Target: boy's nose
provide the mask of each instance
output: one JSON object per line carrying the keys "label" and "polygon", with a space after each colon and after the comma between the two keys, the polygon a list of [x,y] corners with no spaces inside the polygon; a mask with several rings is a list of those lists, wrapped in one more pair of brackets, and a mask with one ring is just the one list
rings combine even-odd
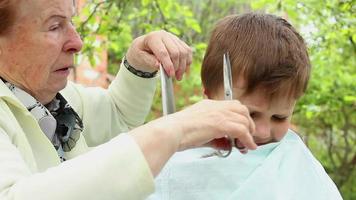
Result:
{"label": "boy's nose", "polygon": [[255,136],[261,139],[269,139],[271,135],[271,127],[270,122],[266,121],[260,121],[254,124],[256,124],[256,132]]}

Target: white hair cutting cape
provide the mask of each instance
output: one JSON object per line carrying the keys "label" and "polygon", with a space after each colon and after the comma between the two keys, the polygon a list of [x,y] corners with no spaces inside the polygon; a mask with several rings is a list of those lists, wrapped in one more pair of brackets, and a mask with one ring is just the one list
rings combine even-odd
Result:
{"label": "white hair cutting cape", "polygon": [[289,130],[285,137],[280,142],[259,146],[257,150],[251,151],[244,155],[235,150],[228,158],[221,158],[216,156],[205,158],[201,156],[211,153],[213,149],[207,148],[200,148],[177,153],[173,156],[156,179],[156,192],[149,197],[148,200],[261,200],[263,199],[274,200],[338,200],[342,198],[337,188],[325,171],[322,166],[314,157],[297,134]]}

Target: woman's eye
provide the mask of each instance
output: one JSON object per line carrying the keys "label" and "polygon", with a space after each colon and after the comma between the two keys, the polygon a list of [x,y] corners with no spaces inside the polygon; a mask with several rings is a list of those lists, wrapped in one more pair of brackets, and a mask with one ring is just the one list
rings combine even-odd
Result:
{"label": "woman's eye", "polygon": [[61,25],[57,24],[52,26],[48,29],[51,31],[54,31],[60,28],[60,26]]}

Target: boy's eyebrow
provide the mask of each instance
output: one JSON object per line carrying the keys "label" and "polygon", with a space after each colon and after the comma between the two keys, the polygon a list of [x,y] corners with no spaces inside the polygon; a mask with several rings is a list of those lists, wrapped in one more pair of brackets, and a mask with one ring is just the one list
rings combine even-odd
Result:
{"label": "boy's eyebrow", "polygon": [[254,107],[255,106],[247,105],[245,103],[245,105],[248,109],[250,113],[253,112],[259,112],[261,111],[257,111],[259,110]]}
{"label": "boy's eyebrow", "polygon": [[[248,109],[250,113],[254,112],[257,113],[261,113],[257,107],[250,105],[245,104],[245,105]],[[287,115],[289,116],[293,114],[293,109],[292,112],[288,109],[283,109],[285,110],[279,110],[282,111],[278,114],[277,115],[283,116]]]}

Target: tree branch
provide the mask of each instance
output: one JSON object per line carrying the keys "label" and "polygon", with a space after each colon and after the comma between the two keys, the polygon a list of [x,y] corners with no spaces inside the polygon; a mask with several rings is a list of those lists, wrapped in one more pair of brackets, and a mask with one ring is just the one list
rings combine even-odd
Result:
{"label": "tree branch", "polygon": [[[105,0],[104,1],[98,2],[95,6],[93,10],[84,22],[82,22],[78,30],[80,32],[83,34],[84,34],[84,30],[86,25],[89,21],[94,15],[96,13],[100,6],[108,2]],[[81,36],[84,37],[84,35]]]}
{"label": "tree branch", "polygon": [[163,29],[166,30],[166,25],[169,24],[167,20],[166,19],[166,18],[160,6],[158,1],[156,0],[154,0],[154,5],[157,9],[158,10],[162,20],[163,24]]}

